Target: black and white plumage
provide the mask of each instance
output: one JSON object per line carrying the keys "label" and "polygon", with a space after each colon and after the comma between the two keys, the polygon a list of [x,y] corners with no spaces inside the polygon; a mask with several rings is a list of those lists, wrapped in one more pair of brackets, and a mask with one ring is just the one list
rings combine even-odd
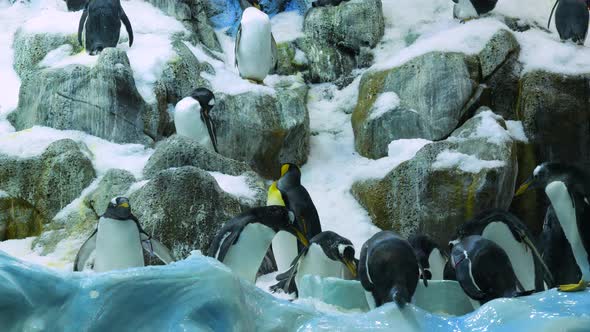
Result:
{"label": "black and white plumage", "polygon": [[247,280],[254,282],[260,266],[275,235],[280,231],[286,231],[294,235],[306,246],[308,245],[307,239],[297,227],[294,214],[286,208],[281,206],[267,206],[252,209],[235,217],[226,223],[216,235],[206,255],[217,259],[229,267],[237,274]]}
{"label": "black and white plumage", "polygon": [[[369,239],[362,247],[358,267],[358,276],[364,289],[368,292],[367,299],[371,307],[377,307],[389,302],[395,301],[401,308],[410,302],[418,284],[421,267],[410,243],[391,231],[381,231]],[[427,280],[423,279],[424,284],[427,285]]]}
{"label": "black and white plumage", "polygon": [[555,10],[555,24],[561,40],[571,40],[579,45],[583,45],[587,37],[589,22],[589,18],[590,0],[557,0],[551,11],[547,28],[549,29],[552,15]]}
{"label": "black and white plumage", "polygon": [[67,3],[66,4],[68,11],[78,11],[83,9],[86,5],[88,1],[89,0],[63,0]]}
{"label": "black and white plumage", "polygon": [[[584,287],[590,279],[590,179],[584,172],[572,165],[552,162],[548,162],[537,166],[532,175],[516,192],[516,196],[521,195],[531,189],[543,188],[550,202],[554,216],[557,220],[568,243],[577,265],[581,273],[581,279],[578,287],[560,286],[561,290],[576,290],[580,287]],[[544,249],[544,258],[563,259]],[[564,240],[559,234],[550,236],[548,240]],[[559,243],[550,243],[548,248],[555,248]],[[549,261],[549,266],[555,266],[554,262]],[[551,232],[559,232],[553,226]],[[570,251],[563,251],[567,255]],[[550,214],[549,218],[553,218]]]}
{"label": "black and white plumage", "polygon": [[[133,32],[131,24],[126,14],[121,5],[120,0],[92,0],[87,3],[79,22],[78,33],[78,40],[80,44],[85,47],[87,52],[91,55],[95,55],[101,52],[104,48],[111,47],[116,47],[120,36],[121,21],[125,25],[129,38],[129,46],[133,45]],[[84,44],[81,38],[84,37]]]}
{"label": "black and white plumage", "polygon": [[211,91],[205,88],[198,88],[192,91],[190,95],[184,98],[176,104],[174,112],[174,120],[177,134],[191,138],[196,141],[202,146],[218,152],[217,138],[215,126],[210,116],[211,109],[215,106],[215,96]]}
{"label": "black and white plumage", "polygon": [[538,249],[533,236],[525,225],[514,215],[501,209],[491,209],[482,212],[471,220],[458,227],[454,239],[451,243],[455,243],[466,237],[473,235],[477,235],[492,241],[503,249],[515,270],[516,275],[521,284],[528,290],[542,291],[545,290],[545,284],[550,287],[553,285],[554,281],[551,273],[545,264]]}
{"label": "black and white plumage", "polygon": [[453,12],[454,18],[464,20],[475,18],[481,15],[489,12],[493,10],[496,5],[498,0],[451,0],[455,3]]}
{"label": "black and white plumage", "polygon": [[138,220],[131,212],[128,199],[124,197],[117,197],[110,202],[105,213],[100,218],[96,229],[80,248],[74,263],[74,271],[83,271],[88,262],[94,252],[94,263],[92,269],[98,272],[102,272],[133,267],[141,267],[145,265],[142,248],[151,254],[156,256],[163,262],[168,264],[174,261],[170,251],[158,241],[154,239],[143,230]]}
{"label": "black and white plumage", "polygon": [[420,274],[420,278],[430,280],[444,280],[444,274],[445,266],[447,265],[448,257],[447,253],[434,242],[428,235],[418,234],[419,235],[414,235],[408,238],[408,242],[412,245],[419,263],[422,267],[425,275]]}

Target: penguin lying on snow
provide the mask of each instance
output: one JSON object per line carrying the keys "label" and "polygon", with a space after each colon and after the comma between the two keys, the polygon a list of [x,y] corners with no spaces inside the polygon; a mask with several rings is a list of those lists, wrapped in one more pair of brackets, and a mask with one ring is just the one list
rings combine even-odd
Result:
{"label": "penguin lying on snow", "polygon": [[590,281],[590,179],[582,171],[571,165],[550,162],[536,166],[532,176],[516,191],[516,196],[522,195],[530,189],[543,188],[549,200],[554,212],[572,251],[576,262],[581,272],[581,279],[577,284],[560,286],[559,289],[563,291],[574,291],[584,289]]}
{"label": "penguin lying on snow", "polygon": [[74,263],[74,271],[82,271],[94,251],[95,256],[93,270],[97,272],[102,272],[133,267],[141,267],[145,265],[142,248],[155,255],[166,264],[173,262],[174,260],[168,249],[145,232],[137,219],[131,212],[128,199],[124,197],[116,197],[110,202],[105,213],[100,218],[96,229],[80,248]]}
{"label": "penguin lying on snow", "polygon": [[[119,40],[121,24],[122,21],[125,26],[129,37],[129,46],[133,45],[133,31],[129,20],[121,5],[120,0],[92,0],[87,3],[79,22],[78,35],[78,40],[81,46],[85,46],[86,51],[91,55],[95,55],[101,52],[104,48],[111,47],[116,47]],[[81,38],[84,37],[84,45]]]}
{"label": "penguin lying on snow", "polygon": [[286,272],[277,276],[278,284],[271,287],[272,292],[281,289],[288,294],[294,292],[301,283],[301,279],[306,275],[313,275],[323,277],[333,277],[345,279],[352,279],[356,278],[357,272],[357,263],[355,259],[355,250],[351,241],[331,231],[325,231],[313,237],[310,241],[309,246],[303,249],[293,262],[291,268]]}
{"label": "penguin lying on snow", "polygon": [[[362,247],[358,267],[358,276],[364,289],[372,294],[372,299],[367,293],[367,299],[371,307],[380,306],[388,302],[394,301],[402,308],[410,301],[416,289],[420,273],[425,274],[415,255],[414,251],[410,243],[391,231],[381,231],[369,239]],[[424,285],[427,286],[427,280],[423,279]]]}
{"label": "penguin lying on snow", "polygon": [[498,0],[451,0],[455,3],[453,12],[454,18],[463,20],[467,20],[472,19],[489,12],[493,10],[496,5]]}
{"label": "penguin lying on snow", "polygon": [[228,221],[216,235],[206,255],[217,259],[229,267],[237,274],[247,280],[254,282],[261,263],[276,233],[283,230],[295,235],[303,245],[308,246],[308,240],[298,228],[293,213],[284,207],[278,206],[267,206],[254,208]]}
{"label": "penguin lying on snow", "polygon": [[424,274],[420,273],[420,278],[428,280],[444,280],[444,271],[448,260],[448,256],[431,238],[426,235],[413,235],[408,240],[414,250],[419,263],[423,267]]}
{"label": "penguin lying on snow", "polygon": [[557,10],[555,13],[555,24],[562,41],[571,40],[579,45],[583,45],[586,39],[589,25],[589,18],[590,0],[557,0],[550,14],[547,28],[550,28],[551,19],[557,6]]}
{"label": "penguin lying on snow", "polygon": [[210,112],[215,104],[215,96],[211,91],[205,88],[197,88],[191,92],[190,96],[184,98],[176,104],[174,112],[174,121],[177,134],[191,138],[197,141],[200,145],[212,150],[218,152],[215,127],[210,117]]}

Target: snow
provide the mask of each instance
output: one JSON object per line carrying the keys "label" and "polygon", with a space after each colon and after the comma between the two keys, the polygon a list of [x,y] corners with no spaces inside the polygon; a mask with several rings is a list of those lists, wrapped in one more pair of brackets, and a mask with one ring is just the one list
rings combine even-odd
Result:
{"label": "snow", "polygon": [[373,105],[371,110],[369,119],[372,120],[377,119],[384,115],[388,112],[396,109],[400,104],[400,99],[398,95],[394,92],[384,92],[379,95]]}
{"label": "snow", "polygon": [[252,190],[248,184],[248,180],[246,176],[235,176],[223,174],[219,172],[208,172],[213,176],[217,182],[220,188],[226,192],[236,197],[251,199],[256,199],[256,193]]}
{"label": "snow", "polygon": [[55,251],[47,255],[41,255],[43,248],[39,246],[33,247],[33,242],[37,237],[29,237],[24,239],[0,241],[0,256],[2,251],[12,256],[17,257],[23,261],[43,266],[60,271],[71,271],[73,267],[73,261],[80,247],[85,240],[86,239],[75,239],[67,241],[62,241],[56,246]]}
{"label": "snow", "polygon": [[271,19],[272,33],[274,37],[277,44],[280,43],[293,41],[299,38],[304,36],[303,31],[303,16],[294,11],[288,12],[283,12],[276,15]]}
{"label": "snow", "polygon": [[39,64],[40,67],[62,68],[74,64],[79,64],[87,66],[94,66],[98,60],[98,56],[91,56],[85,52],[81,52],[77,54],[73,54],[73,46],[69,44],[65,44],[49,52]]}
{"label": "snow", "polygon": [[503,118],[488,110],[480,113],[476,115],[476,118],[480,118],[481,121],[477,128],[475,133],[470,137],[476,137],[487,138],[487,142],[498,145],[511,141],[512,139],[508,131],[497,122]]}
{"label": "snow", "polygon": [[504,161],[496,160],[479,160],[476,156],[464,154],[456,151],[446,150],[438,154],[438,156],[432,166],[433,169],[442,170],[454,169],[457,168],[465,172],[472,173],[478,173],[484,169],[489,169],[501,167],[505,165]]}
{"label": "snow", "polygon": [[509,120],[505,122],[509,133],[512,138],[516,141],[527,143],[529,142],[527,137],[526,136],[523,125],[521,121],[515,121]]}

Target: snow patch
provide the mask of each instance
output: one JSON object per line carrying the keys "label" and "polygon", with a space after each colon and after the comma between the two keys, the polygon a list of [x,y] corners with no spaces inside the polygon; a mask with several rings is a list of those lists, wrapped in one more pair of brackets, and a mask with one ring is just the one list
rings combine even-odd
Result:
{"label": "snow patch", "polygon": [[400,104],[400,99],[398,95],[394,92],[385,92],[380,94],[375,102],[372,107],[369,118],[370,120],[374,120],[380,118],[388,112],[394,110],[398,108]]}
{"label": "snow patch", "polygon": [[443,170],[457,168],[465,172],[472,173],[478,173],[484,169],[489,169],[501,167],[505,165],[504,161],[497,160],[481,160],[474,156],[465,154],[458,152],[449,150],[445,150],[438,155],[432,166],[433,169]]}
{"label": "snow patch", "polygon": [[289,12],[283,12],[276,15],[271,19],[272,33],[274,37],[277,44],[296,40],[296,39],[304,36],[303,29],[303,16],[295,11],[291,11]]}
{"label": "snow patch", "polygon": [[525,133],[523,125],[521,121],[515,121],[509,120],[505,122],[509,133],[512,138],[516,141],[527,143],[529,142],[529,141]]}
{"label": "snow patch", "polygon": [[256,193],[252,190],[248,184],[248,180],[246,176],[235,176],[223,174],[219,172],[209,172],[215,179],[222,190],[234,196],[252,199],[256,199]]}

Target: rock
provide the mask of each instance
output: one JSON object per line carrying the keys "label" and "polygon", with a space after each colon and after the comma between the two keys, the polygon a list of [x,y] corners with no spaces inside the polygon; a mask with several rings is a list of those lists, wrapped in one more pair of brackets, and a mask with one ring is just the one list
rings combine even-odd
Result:
{"label": "rock", "polygon": [[453,234],[457,226],[484,210],[490,208],[508,209],[513,196],[517,169],[516,143],[508,134],[503,120],[484,107],[475,117],[469,120],[446,140],[429,144],[422,148],[414,158],[401,164],[382,179],[363,181],[354,184],[352,190],[354,196],[368,211],[375,225],[385,230],[391,229],[407,237],[416,232],[428,234],[443,247]]}
{"label": "rock", "polygon": [[247,164],[225,157],[202,147],[195,141],[187,137],[175,135],[157,144],[155,151],[149,159],[144,169],[144,174],[146,178],[150,179],[157,175],[160,171],[173,167],[194,166],[206,171],[212,171],[237,176],[252,170]]}
{"label": "rock", "polygon": [[109,203],[114,197],[123,196],[127,193],[132,184],[136,182],[135,177],[129,171],[118,169],[110,169],[103,177],[98,184],[96,189],[89,193],[84,200],[85,205],[89,207],[93,207],[97,215],[101,215],[105,213]]}
{"label": "rock", "polygon": [[208,173],[195,167],[187,166],[178,168],[165,170],[159,173],[140,189],[131,195],[130,200],[133,212],[140,221],[146,231],[166,245],[177,259],[185,258],[192,250],[200,250],[206,252],[214,236],[224,223],[240,213],[241,209],[238,200],[221,190],[214,178]]}
{"label": "rock", "polygon": [[494,34],[490,41],[485,46],[478,56],[481,66],[482,76],[485,80],[497,70],[513,53],[519,53],[521,47],[513,35],[513,34],[506,30],[501,30]]}
{"label": "rock", "polygon": [[15,239],[21,239],[32,236],[36,236],[40,234],[42,229],[43,219],[39,212],[30,204],[25,200],[2,195],[0,198],[0,241]]}
{"label": "rock", "polygon": [[314,83],[334,82],[343,87],[352,81],[352,70],[356,67],[355,58],[353,54],[343,52],[327,44],[317,42],[307,37],[297,39],[297,47],[303,51],[308,61],[308,71],[305,75],[307,81]]}
{"label": "rock", "polygon": [[[477,58],[458,53],[448,53],[432,52],[416,58],[396,68],[380,71],[371,71],[364,74],[361,80],[358,102],[352,117],[352,123],[355,135],[355,148],[361,155],[375,159],[386,156],[388,144],[393,140],[405,138],[421,138],[431,140],[445,139],[459,124],[469,110],[467,106],[478,90],[479,74],[479,63]],[[399,97],[399,103],[386,103],[380,107],[375,107],[376,103],[381,95],[392,91]]]}
{"label": "rock", "polygon": [[149,108],[136,89],[132,71],[125,51],[115,48],[107,48],[100,54],[97,64],[93,67],[78,65],[71,65],[64,68],[54,69],[49,68],[37,71],[33,74],[24,77],[20,88],[18,109],[9,115],[8,118],[17,131],[37,125],[47,126],[63,130],[78,130],[119,143],[150,143],[151,139],[145,135],[142,116]]}
{"label": "rock", "polygon": [[285,42],[277,44],[277,50],[278,62],[277,68],[274,73],[281,75],[294,75],[308,71],[308,60],[304,52],[298,48],[296,42]]}

